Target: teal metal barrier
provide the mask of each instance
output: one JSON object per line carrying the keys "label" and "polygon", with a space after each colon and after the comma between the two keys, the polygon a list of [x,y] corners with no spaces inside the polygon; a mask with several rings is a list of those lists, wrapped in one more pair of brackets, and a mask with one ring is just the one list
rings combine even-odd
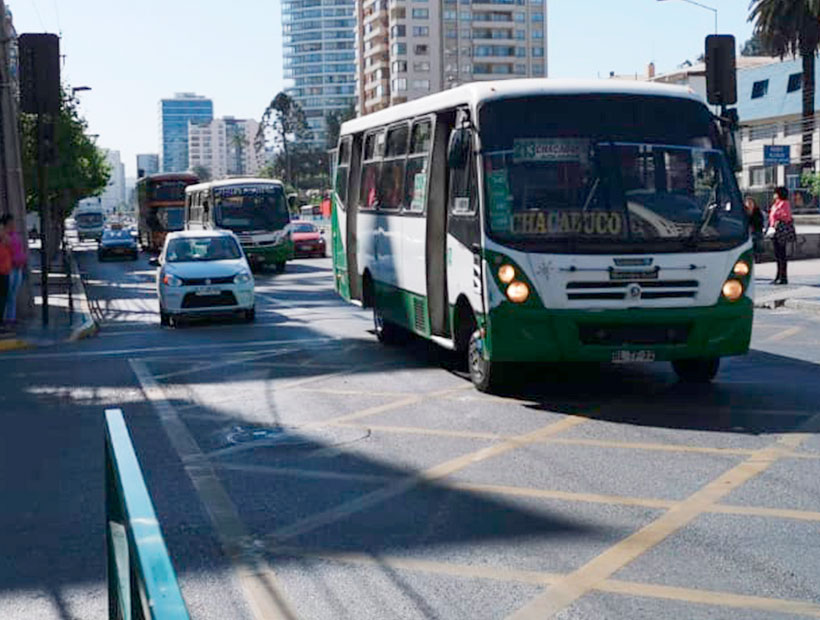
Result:
{"label": "teal metal barrier", "polygon": [[120,620],[188,620],[189,616],[178,583],[134,449],[121,410],[109,409],[105,413],[106,543],[108,579],[109,618]]}

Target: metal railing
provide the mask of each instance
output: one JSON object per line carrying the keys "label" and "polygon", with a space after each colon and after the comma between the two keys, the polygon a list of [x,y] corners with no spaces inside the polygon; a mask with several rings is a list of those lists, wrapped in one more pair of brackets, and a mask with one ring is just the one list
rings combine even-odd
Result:
{"label": "metal railing", "polygon": [[111,409],[105,411],[105,459],[106,545],[108,584],[109,618],[119,620],[188,620],[189,616],[156,516],[121,410]]}

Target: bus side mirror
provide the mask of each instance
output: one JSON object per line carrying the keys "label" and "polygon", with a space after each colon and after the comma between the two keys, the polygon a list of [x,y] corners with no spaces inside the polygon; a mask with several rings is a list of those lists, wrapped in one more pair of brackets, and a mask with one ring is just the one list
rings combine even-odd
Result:
{"label": "bus side mirror", "polygon": [[151,256],[153,257],[149,257],[148,262],[149,266],[156,267],[160,265],[159,261],[159,257],[155,256]]}
{"label": "bus side mirror", "polygon": [[451,134],[449,140],[447,157],[448,167],[457,169],[465,166],[469,156],[470,150],[472,133],[469,128],[464,127],[455,129]]}
{"label": "bus side mirror", "polygon": [[298,195],[294,193],[295,194],[292,194],[288,195],[287,199],[289,210],[293,211],[296,209],[297,205]]}

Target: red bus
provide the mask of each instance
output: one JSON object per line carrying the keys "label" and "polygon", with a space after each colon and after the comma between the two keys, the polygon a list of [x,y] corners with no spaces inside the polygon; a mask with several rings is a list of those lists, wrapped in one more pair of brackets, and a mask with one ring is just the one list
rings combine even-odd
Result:
{"label": "red bus", "polygon": [[161,173],[140,178],[137,183],[137,192],[139,215],[139,239],[144,249],[154,252],[161,251],[167,232],[175,231],[184,229],[185,187],[198,183],[198,177],[190,173]]}

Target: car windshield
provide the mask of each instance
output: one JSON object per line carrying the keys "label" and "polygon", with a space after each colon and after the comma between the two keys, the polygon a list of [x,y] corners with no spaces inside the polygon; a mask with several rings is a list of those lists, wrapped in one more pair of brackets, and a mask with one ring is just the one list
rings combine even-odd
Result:
{"label": "car windshield", "polygon": [[82,226],[100,226],[103,222],[103,218],[102,214],[98,213],[83,213],[75,216],[75,223]]}
{"label": "car windshield", "polygon": [[191,262],[197,262],[236,259],[241,258],[241,252],[235,240],[227,236],[215,236],[211,237],[182,237],[171,239],[168,244],[166,255],[166,259],[168,263]]}
{"label": "car windshield", "polygon": [[316,232],[317,228],[313,224],[307,223],[293,223],[292,226],[292,232],[305,233],[309,233]]}
{"label": "car windshield", "polygon": [[[610,107],[598,105],[598,115],[580,119],[577,114],[595,110],[579,101],[572,106],[553,108],[553,101],[545,102],[544,119],[539,125],[524,109],[507,108],[501,121],[511,133],[502,135],[497,126],[482,134],[486,208],[489,233],[500,242],[532,250],[567,252],[634,252],[698,250],[713,250],[736,246],[746,238],[748,227],[735,182],[723,154],[711,146],[708,116],[701,115],[702,125],[691,122],[703,106],[694,107],[695,102],[671,100],[671,104],[690,104],[666,113],[689,113],[686,121],[670,130],[669,140],[661,141],[663,126],[652,101],[633,100],[630,107],[620,101]],[[653,142],[624,139],[629,136],[648,136]],[[499,109],[482,119],[496,118]],[[553,112],[563,118],[553,119]]]}
{"label": "car windshield", "polygon": [[213,188],[215,208],[214,214],[216,224],[223,228],[236,231],[273,231],[282,229],[289,223],[289,213],[282,186],[274,184],[250,184]]}

